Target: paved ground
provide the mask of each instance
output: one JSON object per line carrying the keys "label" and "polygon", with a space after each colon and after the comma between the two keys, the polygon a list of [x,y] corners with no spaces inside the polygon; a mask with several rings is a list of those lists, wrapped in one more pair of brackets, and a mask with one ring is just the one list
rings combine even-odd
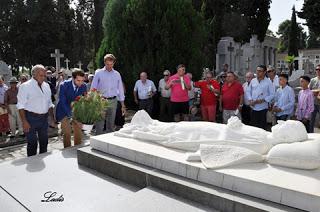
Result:
{"label": "paved ground", "polygon": [[[10,139],[6,137],[0,137],[0,162],[17,159],[27,157],[26,147],[26,143],[25,138],[22,138]],[[49,136],[48,151],[56,150],[60,150],[63,149],[63,145],[62,138],[60,132],[60,130],[56,129],[49,129]],[[128,111],[127,112],[126,119],[126,123],[130,122],[131,119],[135,112],[130,110]],[[83,142],[89,144],[89,135],[84,135]],[[1,148],[1,145],[6,146],[8,147],[5,147]],[[15,145],[10,145],[13,144]]]}

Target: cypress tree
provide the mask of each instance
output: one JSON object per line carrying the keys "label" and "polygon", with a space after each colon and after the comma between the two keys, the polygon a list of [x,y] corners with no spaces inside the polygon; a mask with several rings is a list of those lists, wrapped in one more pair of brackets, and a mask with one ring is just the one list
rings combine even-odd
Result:
{"label": "cypress tree", "polygon": [[[296,21],[296,13],[295,8],[293,5],[292,11],[291,22],[289,35],[288,44],[288,55],[297,57],[298,56],[298,52],[299,38],[298,25]],[[297,62],[295,62],[295,69],[299,68],[296,66],[298,66]]]}
{"label": "cypress tree", "polygon": [[110,0],[106,6],[104,20],[103,19],[105,35],[97,56],[96,64],[100,66],[103,59],[103,55],[107,52],[111,52],[118,58],[117,67],[124,76],[125,84],[130,92],[141,71],[147,71],[150,78],[157,82],[162,75],[163,70],[168,69],[174,73],[176,66],[180,63],[186,64],[187,72],[191,72],[200,75],[202,71],[202,65],[206,63],[206,58],[203,54],[203,47],[207,38],[204,19],[201,14],[194,9],[191,0],[156,0],[152,1],[146,0]]}
{"label": "cypress tree", "polygon": [[298,56],[298,47],[297,47],[299,42],[298,37],[299,37],[298,26],[296,20],[296,16],[295,7],[293,7],[292,10],[291,22],[290,27],[288,43],[288,54],[292,56]]}

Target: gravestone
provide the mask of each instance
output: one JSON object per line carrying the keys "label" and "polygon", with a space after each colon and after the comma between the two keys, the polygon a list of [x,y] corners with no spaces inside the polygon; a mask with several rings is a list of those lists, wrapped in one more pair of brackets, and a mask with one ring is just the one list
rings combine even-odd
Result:
{"label": "gravestone", "polygon": [[0,75],[2,75],[3,76],[6,83],[7,83],[12,76],[12,71],[5,62],[0,60]]}
{"label": "gravestone", "polygon": [[246,72],[251,71],[255,71],[256,67],[261,64],[276,66],[276,50],[278,42],[277,38],[266,36],[263,42],[259,42],[257,35],[252,35],[250,42],[243,44],[234,41],[233,37],[222,37],[218,44],[217,52],[216,57],[216,73],[220,73],[222,69],[223,64],[229,64],[229,70],[236,72],[240,77],[245,75]]}
{"label": "gravestone", "polygon": [[51,53],[50,56],[53,58],[55,58],[56,67],[56,71],[59,72],[61,67],[60,62],[60,58],[63,58],[64,56],[64,54],[61,54],[59,49],[55,49],[55,53]]}
{"label": "gravestone", "polygon": [[67,57],[66,60],[63,61],[66,63],[66,69],[69,70],[69,63],[70,61]]}

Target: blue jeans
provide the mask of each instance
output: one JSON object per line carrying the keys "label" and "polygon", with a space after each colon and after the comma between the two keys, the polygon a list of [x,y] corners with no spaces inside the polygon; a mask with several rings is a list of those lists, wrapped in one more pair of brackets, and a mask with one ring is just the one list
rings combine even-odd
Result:
{"label": "blue jeans", "polygon": [[311,118],[309,128],[310,133],[314,133],[314,129],[315,121],[317,114],[318,113],[320,112],[320,106],[318,105],[314,105],[314,110],[311,115]]}
{"label": "blue jeans", "polygon": [[37,115],[26,111],[26,118],[29,124],[30,124],[30,128],[28,133],[26,133],[27,142],[27,155],[30,156],[35,155],[37,154],[37,150],[38,142],[39,140],[39,145],[40,149],[39,153],[43,153],[47,152],[48,138],[48,114],[41,115]]}

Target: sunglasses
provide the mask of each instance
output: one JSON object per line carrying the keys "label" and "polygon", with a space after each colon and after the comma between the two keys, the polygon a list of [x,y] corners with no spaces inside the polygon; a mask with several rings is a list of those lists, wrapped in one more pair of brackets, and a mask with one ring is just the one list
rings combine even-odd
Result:
{"label": "sunglasses", "polygon": [[275,72],[273,70],[269,70],[269,71],[266,72],[268,73]]}
{"label": "sunglasses", "polygon": [[320,69],[318,68],[314,70],[319,71],[320,71]]}
{"label": "sunglasses", "polygon": [[168,74],[164,74],[163,76],[170,76]]}

